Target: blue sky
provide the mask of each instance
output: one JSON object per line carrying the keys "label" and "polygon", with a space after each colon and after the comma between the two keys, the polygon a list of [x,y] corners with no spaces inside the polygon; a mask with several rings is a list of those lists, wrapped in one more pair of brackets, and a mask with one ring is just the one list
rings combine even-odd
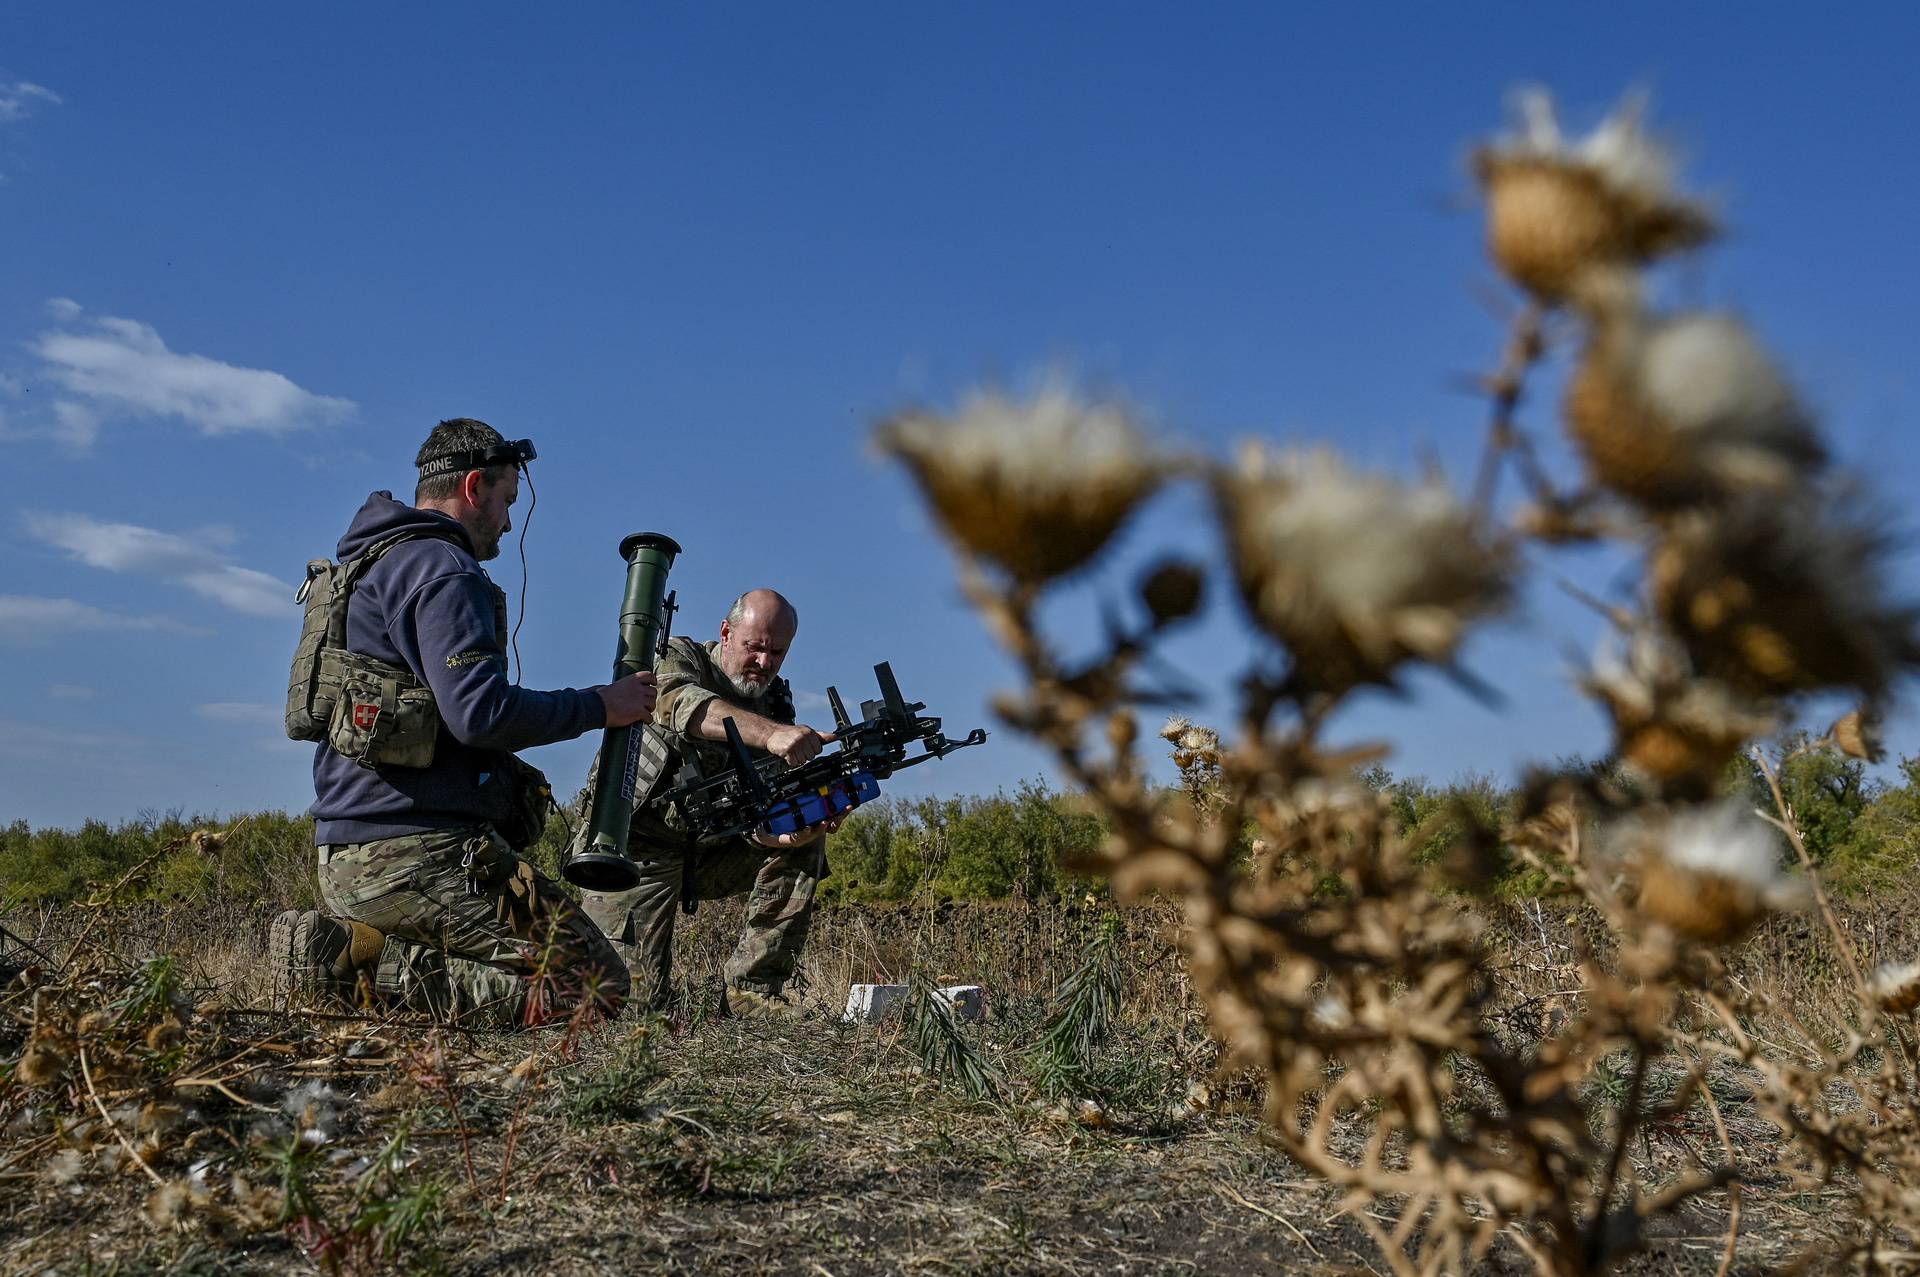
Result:
{"label": "blue sky", "polygon": [[[1430,456],[1462,475],[1476,454],[1483,412],[1451,379],[1492,362],[1500,340],[1462,157],[1500,125],[1511,86],[1545,82],[1582,125],[1636,84],[1689,155],[1688,180],[1725,210],[1727,241],[1665,276],[1669,298],[1738,309],[1781,356],[1850,462],[1897,508],[1920,476],[1911,431],[1920,190],[1910,151],[1920,97],[1908,69],[1920,23],[1906,7],[1669,6],[711,5],[107,5],[11,3],[0,16],[0,425],[14,496],[0,523],[0,818],[73,825],[87,816],[305,806],[309,749],[282,740],[277,715],[297,622],[290,588],[371,488],[409,489],[411,452],[438,417],[472,414],[539,443],[524,677],[540,687],[600,682],[610,662],[624,532],[658,528],[687,547],[675,576],[687,629],[709,634],[734,593],[765,583],[796,598],[804,624],[788,670],[799,689],[860,691],[880,658],[957,729],[979,724],[1009,669],[957,599],[948,557],[899,476],[870,459],[863,442],[875,416],[910,402],[951,405],[982,380],[1023,384],[1053,368],[1126,393],[1172,437],[1222,452],[1238,437],[1332,440],[1363,464],[1406,472]],[[1564,687],[1571,654],[1591,647],[1595,625],[1552,587],[1556,575],[1604,586],[1617,563],[1579,554],[1550,562],[1518,618],[1473,643],[1467,662],[1511,691],[1497,710],[1424,678],[1405,702],[1374,698],[1340,725],[1350,739],[1391,735],[1396,769],[1439,777],[1604,746],[1598,717]],[[1201,504],[1178,493],[1134,525],[1108,563],[1055,607],[1067,633],[1160,547],[1210,545]],[[990,745],[901,777],[896,792],[984,792],[1042,770],[1039,756],[998,732]],[[1203,686],[1224,686],[1249,649],[1224,598],[1175,652]],[[590,740],[534,754],[562,788],[579,782]],[[1920,719],[1902,714],[1891,743],[1920,751]],[[519,569],[509,550],[495,573],[518,602]],[[1550,428],[1551,380],[1527,419]]]}

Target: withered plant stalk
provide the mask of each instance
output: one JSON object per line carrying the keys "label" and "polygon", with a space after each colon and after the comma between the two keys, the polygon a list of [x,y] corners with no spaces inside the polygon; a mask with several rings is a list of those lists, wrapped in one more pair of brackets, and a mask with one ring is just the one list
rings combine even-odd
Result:
{"label": "withered plant stalk", "polygon": [[[1816,692],[1853,693],[1869,705],[1816,744],[1863,752],[1886,689],[1920,660],[1915,610],[1888,602],[1880,580],[1888,540],[1837,500],[1823,442],[1783,376],[1737,319],[1649,308],[1642,275],[1659,258],[1710,240],[1714,222],[1673,188],[1671,160],[1630,104],[1585,140],[1563,138],[1545,95],[1524,96],[1521,128],[1476,154],[1494,261],[1525,296],[1492,377],[1486,452],[1467,503],[1433,475],[1414,483],[1354,472],[1332,454],[1247,445],[1231,464],[1148,446],[1126,407],[1064,398],[1057,385],[1032,404],[978,395],[950,419],[917,410],[882,426],[877,442],[909,467],[959,557],[962,588],[1019,669],[1023,686],[995,701],[1003,721],[1043,744],[1104,817],[1111,835],[1098,864],[1121,901],[1169,897],[1184,908],[1184,952],[1227,1068],[1251,1068],[1266,1081],[1265,1121],[1288,1156],[1336,1186],[1395,1274],[1461,1272],[1506,1237],[1546,1273],[1578,1277],[1606,1271],[1644,1245],[1655,1222],[1724,1189],[1730,1209],[1722,1271],[1737,1254],[1741,1162],[1708,1079],[1734,1060],[1767,1079],[1760,1107],[1788,1138],[1778,1158],[1805,1182],[1844,1192],[1856,1211],[1832,1225],[1840,1253],[1884,1262],[1887,1237],[1911,1237],[1920,1162],[1914,1046],[1890,1014],[1920,1008],[1920,964],[1866,977],[1832,914],[1771,762],[1760,760],[1776,809],[1769,823],[1726,792],[1729,763]],[[1421,856],[1430,831],[1402,829],[1359,773],[1387,750],[1329,740],[1338,710],[1423,662],[1478,687],[1459,659],[1466,636],[1520,594],[1525,551],[1596,537],[1616,540],[1642,556],[1638,588],[1598,607],[1610,630],[1582,684],[1616,728],[1608,767],[1533,777],[1511,828],[1467,827],[1442,858]],[[1189,476],[1211,493],[1227,555],[1221,566],[1166,559],[1140,583],[1137,621],[1108,617],[1102,654],[1068,664],[1039,622],[1040,603],[1094,559],[1134,509]],[[1730,979],[1722,952],[1810,887],[1860,997],[1855,1026],[1837,1051],[1806,1033],[1804,1058],[1771,1058],[1744,1025],[1759,1013],[1794,1020]],[[1565,1005],[1541,1035],[1516,1033],[1502,1014],[1481,902],[1514,858],[1536,867],[1566,909],[1604,922],[1608,941],[1579,948]],[[1173,695],[1149,682],[1164,635],[1200,610],[1203,583],[1230,578],[1254,637],[1227,741],[1180,718],[1165,727],[1181,786],[1149,784],[1137,716]],[[1562,416],[1584,466],[1576,482],[1554,482],[1517,417],[1560,334],[1579,349]],[[1721,1160],[1659,1177],[1635,1165],[1635,1143],[1699,1106],[1717,1134]],[[1497,478],[1511,457],[1535,506],[1502,513]],[[1802,872],[1785,871],[1781,830]]]}

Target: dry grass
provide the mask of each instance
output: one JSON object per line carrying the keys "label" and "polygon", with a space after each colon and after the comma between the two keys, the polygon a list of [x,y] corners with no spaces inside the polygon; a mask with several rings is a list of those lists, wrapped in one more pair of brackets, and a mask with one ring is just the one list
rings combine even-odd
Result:
{"label": "dry grass", "polygon": [[[965,906],[824,911],[808,959],[811,986],[843,994],[848,973],[872,979],[921,972],[980,981],[992,989],[992,1019],[966,1037],[1008,1077],[1018,1077],[1043,1033],[1048,996],[1107,925],[1126,937],[1128,1016],[1109,1034],[1091,1079],[1103,1104],[1066,1109],[1035,1093],[983,1104],[923,1068],[898,1022],[856,1028],[819,1013],[793,1024],[716,1020],[714,976],[739,911],[707,903],[679,947],[687,998],[675,1021],[635,1021],[537,1037],[475,1035],[389,1021],[260,1010],[259,923],[213,937],[188,918],[145,915],[143,927],[96,923],[75,967],[7,1000],[4,1181],[9,1184],[0,1267],[17,1271],[161,1271],[479,1271],[531,1262],[541,1272],[740,1264],[750,1271],[888,1272],[917,1267],[1082,1272],[1179,1267],[1210,1230],[1219,1255],[1273,1250],[1260,1210],[1294,1209],[1286,1168],[1261,1149],[1250,1118],[1207,1115],[1183,1101],[1213,1052],[1202,1028],[1188,1018],[1161,911]],[[192,930],[199,942],[164,967],[131,959]],[[37,947],[58,952],[77,930],[70,914]],[[408,1235],[388,1240],[408,1208],[420,1217]]]}
{"label": "dry grass", "polygon": [[[1373,1247],[1334,1190],[1274,1149],[1260,1122],[1265,1093],[1253,1076],[1225,1073],[1174,947],[1173,910],[1064,904],[825,909],[807,957],[809,982],[822,1003],[837,1002],[849,978],[977,979],[992,991],[990,1019],[968,1038],[1011,1085],[989,1104],[924,1069],[900,1023],[855,1027],[818,1013],[796,1023],[717,1020],[715,975],[738,922],[737,908],[708,901],[679,945],[686,1000],[676,1018],[533,1036],[468,1034],[400,1023],[259,1011],[263,923],[236,910],[218,934],[184,911],[97,920],[72,972],[8,999],[0,1106],[0,1271],[20,1272],[450,1272],[623,1270],[872,1273],[909,1271],[1107,1273],[1365,1270]],[[1488,912],[1488,970],[1500,995],[1492,1016],[1514,1043],[1537,1043],[1578,1005],[1575,952],[1605,926],[1532,904]],[[1076,1092],[1048,1093],[1040,1060],[1055,991],[1077,973],[1107,927],[1117,927],[1119,1012]],[[1793,918],[1770,923],[1741,954],[1740,978],[1805,1008],[1844,1006],[1844,977],[1819,961],[1825,938]],[[1748,1184],[1739,1270],[1762,1271],[1794,1255],[1831,1198],[1780,1184]],[[1642,1265],[1712,1272],[1726,1223],[1723,1197],[1663,1225]],[[1716,1143],[1711,1122],[1698,1109],[1649,1129],[1633,1165],[1651,1180],[1683,1173]],[[67,1026],[104,1011],[87,1029],[88,1070],[72,1055],[54,1079],[32,1087],[19,1074],[30,1025]],[[1711,1082],[1735,1139],[1759,1143],[1774,1131],[1751,1097],[1753,1076],[1729,1064]],[[1908,900],[1845,918],[1898,950],[1920,921]],[[34,939],[57,957],[82,924],[71,912]],[[298,1129],[323,1134],[294,1164],[285,1156]],[[159,994],[149,953],[179,953]],[[1365,1143],[1364,1123],[1346,1123],[1337,1139],[1351,1153]],[[1498,1268],[1523,1262],[1504,1242],[1487,1259]],[[1670,1093],[1680,1079],[1662,1069],[1650,1086]]]}

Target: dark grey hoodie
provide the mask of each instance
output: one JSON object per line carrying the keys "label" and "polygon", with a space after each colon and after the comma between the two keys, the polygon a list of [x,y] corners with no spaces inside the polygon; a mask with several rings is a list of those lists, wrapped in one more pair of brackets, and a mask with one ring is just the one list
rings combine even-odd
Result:
{"label": "dark grey hoodie", "polygon": [[376,562],[352,593],[346,629],[348,650],[410,669],[433,689],[441,722],[433,763],[426,768],[362,767],[321,742],[314,759],[316,843],[350,843],[497,821],[506,814],[508,800],[497,772],[499,754],[566,740],[605,725],[604,704],[593,690],[531,691],[509,683],[503,634],[497,634],[493,590],[462,527],[449,516],[396,502],[388,491],[371,494],[337,545],[341,562],[404,528],[425,530],[429,537],[402,543]]}

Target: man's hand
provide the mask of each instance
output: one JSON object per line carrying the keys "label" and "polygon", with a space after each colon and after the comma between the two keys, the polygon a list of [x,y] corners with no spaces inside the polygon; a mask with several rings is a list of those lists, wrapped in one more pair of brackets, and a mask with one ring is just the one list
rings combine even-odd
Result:
{"label": "man's hand", "polygon": [[846,813],[842,813],[807,829],[788,834],[774,835],[758,830],[751,834],[751,840],[758,845],[773,850],[778,850],[809,845],[824,836],[838,830],[846,818]]}
{"label": "man's hand", "polygon": [[765,746],[767,752],[779,758],[790,767],[802,765],[818,755],[825,744],[835,740],[836,736],[830,733],[820,733],[804,724],[778,726],[768,733]]}
{"label": "man's hand", "polygon": [[594,689],[600,697],[606,710],[606,727],[611,728],[651,722],[657,697],[656,677],[653,672],[641,672],[627,676],[612,684],[599,686]]}

